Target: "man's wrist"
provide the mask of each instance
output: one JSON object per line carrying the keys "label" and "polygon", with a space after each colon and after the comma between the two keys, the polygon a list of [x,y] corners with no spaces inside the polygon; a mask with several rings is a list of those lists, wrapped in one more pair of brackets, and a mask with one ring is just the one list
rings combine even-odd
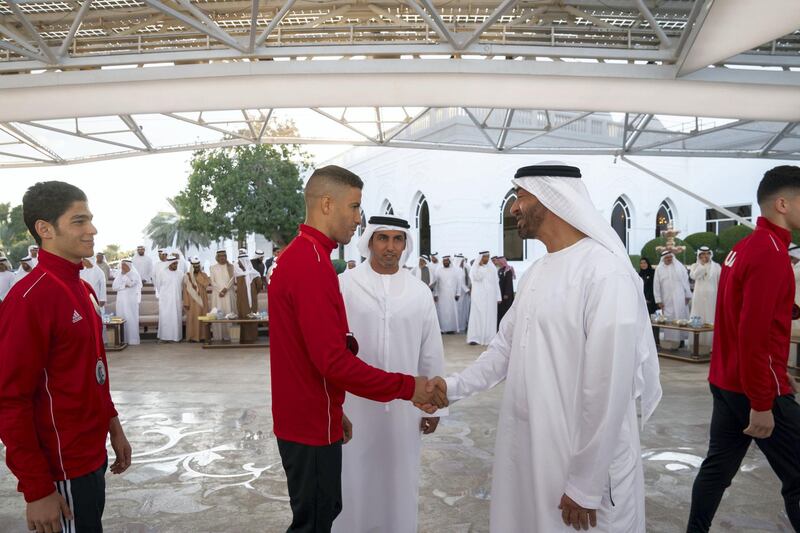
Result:
{"label": "man's wrist", "polygon": [[53,482],[43,483],[31,488],[26,488],[23,492],[24,500],[29,504],[37,501],[49,496],[56,491]]}
{"label": "man's wrist", "polygon": [[109,424],[109,433],[113,438],[119,434],[123,433],[122,427],[117,416],[115,416],[110,419]]}

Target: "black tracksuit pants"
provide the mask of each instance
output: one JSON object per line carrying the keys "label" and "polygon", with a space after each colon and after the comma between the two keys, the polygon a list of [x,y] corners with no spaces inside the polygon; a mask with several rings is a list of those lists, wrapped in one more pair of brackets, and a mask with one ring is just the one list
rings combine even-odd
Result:
{"label": "black tracksuit pants", "polygon": [[[712,385],[713,405],[708,454],[701,467],[693,486],[691,507],[687,533],[708,532],[724,492],[737,472],[753,438],[742,433],[749,424],[750,404],[745,395],[724,390]],[[800,532],[800,406],[795,402],[794,395],[787,395],[776,398],[772,411],[776,423],[771,437],[764,439],[755,439],[756,443],[766,457],[770,465],[782,482],[782,492],[788,517],[795,530]]]}
{"label": "black tracksuit pants", "polygon": [[105,476],[107,465],[107,461],[99,469],[86,475],[69,480],[56,482],[56,488],[58,492],[66,501],[73,515],[73,520],[65,520],[62,516],[62,533],[103,533],[102,519],[105,503]]}
{"label": "black tracksuit pants", "polygon": [[293,519],[286,533],[330,533],[334,519],[338,516],[342,509],[341,477],[342,463],[342,441],[326,446],[313,446],[277,439],[278,446],[286,476]]}

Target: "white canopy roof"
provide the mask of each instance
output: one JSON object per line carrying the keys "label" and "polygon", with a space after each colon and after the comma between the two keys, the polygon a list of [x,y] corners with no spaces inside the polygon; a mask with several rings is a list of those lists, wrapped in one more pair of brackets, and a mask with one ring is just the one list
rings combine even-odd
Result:
{"label": "white canopy roof", "polygon": [[[800,158],[800,3],[793,0],[663,0],[404,1],[338,2],[95,0],[52,2],[4,0],[0,8],[0,167],[59,164],[133,155],[256,142],[342,143],[527,153],[575,153]],[[437,140],[436,130],[447,127],[465,131],[455,142]]]}

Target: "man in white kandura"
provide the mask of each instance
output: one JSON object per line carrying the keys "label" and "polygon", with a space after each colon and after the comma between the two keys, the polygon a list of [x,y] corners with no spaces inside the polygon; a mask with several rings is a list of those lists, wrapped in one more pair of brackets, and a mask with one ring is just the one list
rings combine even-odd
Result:
{"label": "man in white kandura", "polygon": [[[690,277],[695,281],[694,292],[692,297],[691,316],[700,316],[704,323],[713,324],[715,315],[717,292],[721,271],[720,265],[713,261],[713,252],[708,246],[701,246],[697,251],[697,261],[690,266]],[[699,337],[700,348],[702,353],[709,353],[713,342],[713,333],[702,333]]]}
{"label": "man in white kandura", "polygon": [[497,309],[502,297],[500,291],[497,272],[497,268],[489,262],[490,256],[489,251],[483,251],[473,264],[470,271],[470,277],[472,285],[470,314],[467,335],[467,343],[474,345],[488,345],[494,337],[497,331]]}
{"label": "man in white kandura", "polygon": [[[371,365],[387,371],[427,376],[443,375],[443,346],[435,309],[428,286],[400,267],[414,250],[409,222],[390,216],[371,217],[358,243],[359,253],[368,259],[339,279],[350,327],[360,346],[358,356]],[[347,393],[343,411],[352,423],[352,440],[343,448],[342,485],[343,509],[333,524],[333,533],[379,532],[416,533],[421,452],[421,433],[434,433],[443,410],[430,417],[409,403],[398,400],[387,403],[375,402]]]}
{"label": "man in white kandura", "polygon": [[[655,302],[665,316],[672,320],[689,319],[689,309],[688,305],[692,296],[687,269],[669,250],[664,250],[661,254],[661,260],[656,268],[653,285]],[[682,346],[688,337],[688,333],[675,330],[662,330],[666,347],[671,348]]]}
{"label": "man in white kandura", "polygon": [[33,268],[32,263],[32,258],[29,256],[21,258],[19,266],[14,273],[14,279],[12,283],[12,286],[21,280],[31,272]]}
{"label": "man in white kandura", "polygon": [[0,254],[0,302],[5,299],[6,296],[13,284],[15,276],[12,271],[12,267],[10,262],[5,255]]}
{"label": "man in white kandura", "polygon": [[459,325],[458,302],[463,291],[463,271],[459,268],[454,267],[451,262],[451,256],[447,255],[442,258],[442,266],[436,272],[436,281],[434,289],[434,297],[441,330],[443,333],[454,333],[459,331]]}
{"label": "man in white kandura", "polygon": [[412,269],[411,274],[418,279],[427,285],[431,291],[435,281],[433,269],[429,265],[430,258],[425,255],[421,255],[418,260],[418,265]]}
{"label": "man in white kandura", "polygon": [[80,277],[89,284],[93,289],[97,298],[97,302],[101,309],[104,308],[107,300],[107,282],[105,274],[95,263],[95,258],[84,258],[82,261],[82,268],[79,273]]}
{"label": "man in white kandura", "polygon": [[471,302],[471,288],[472,286],[469,271],[469,265],[465,257],[461,254],[455,254],[455,266],[461,269],[463,284],[458,304],[459,326],[459,331],[467,331],[469,321]]}
{"label": "man in white kandura", "polygon": [[28,247],[28,255],[31,259],[30,260],[30,264],[31,268],[35,268],[38,264],[38,258],[39,246],[34,244]]}
{"label": "man in white kandura", "polygon": [[102,271],[107,281],[113,278],[113,273],[108,263],[105,258],[105,254],[102,252],[98,252],[95,256],[95,260],[94,264],[98,269]]}
{"label": "man in white kandura", "polygon": [[430,254],[430,259],[429,266],[434,274],[438,273],[438,272],[442,265],[440,261],[438,252],[434,252]]}
{"label": "man in white kandura", "polygon": [[[210,266],[211,290],[211,308],[222,312],[224,316],[232,313],[235,308],[235,288],[234,266],[228,262],[226,249],[219,249],[216,253],[215,259],[217,263]],[[214,324],[212,327],[212,336],[215,341],[230,341],[230,326],[227,324]]]}
{"label": "man in white kandura", "polygon": [[154,266],[152,259],[145,254],[145,248],[142,244],[137,247],[136,253],[132,259],[132,265],[140,275],[142,282],[152,282]]}
{"label": "man in white kandura", "polygon": [[183,275],[179,267],[179,259],[177,254],[171,254],[167,261],[168,266],[157,275],[156,286],[158,292],[159,314],[159,319],[157,337],[160,342],[178,342],[182,341],[183,311]]}
{"label": "man in white kandura", "polygon": [[641,533],[645,531],[645,499],[636,400],[641,397],[642,421],[647,421],[661,397],[657,354],[641,283],[618,236],[590,200],[577,168],[551,162],[519,169],[513,181],[518,196],[510,212],[516,217],[521,238],[541,240],[549,252],[533,264],[521,279],[515,301],[501,322],[500,330],[485,352],[470,366],[445,381],[450,402],[467,397],[506,381],[499,417],[493,467],[490,526],[491,533],[554,533],[593,528],[606,533]]}
{"label": "man in white kandura", "polygon": [[113,280],[112,289],[117,292],[115,314],[125,320],[124,330],[125,334],[124,342],[130,345],[140,345],[139,322],[139,306],[141,299],[142,279],[133,264],[131,259],[125,259],[121,261],[119,275]]}

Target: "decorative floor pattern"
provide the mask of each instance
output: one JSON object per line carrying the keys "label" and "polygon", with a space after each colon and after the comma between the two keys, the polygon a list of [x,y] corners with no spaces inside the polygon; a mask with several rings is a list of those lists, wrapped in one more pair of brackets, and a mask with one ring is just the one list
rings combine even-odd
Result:
{"label": "decorative floor pattern", "polygon": [[[108,475],[108,498],[105,516],[106,531],[113,533],[239,533],[284,531],[290,515],[284,477],[272,428],[269,401],[269,377],[266,351],[203,351],[195,344],[164,345],[146,344],[110,355],[111,386],[116,404],[134,450],[133,466],[123,476]],[[420,494],[420,533],[488,533],[492,454],[502,386],[454,405],[434,435],[424,437]],[[664,400],[642,435],[647,494],[648,533],[678,533],[684,529],[692,483],[705,452],[711,402],[705,378],[708,366],[661,360]],[[722,503],[713,532],[792,532],[782,505],[778,481],[760,451],[752,447]],[[24,502],[16,490],[16,481],[4,465],[4,448],[0,447],[0,532],[25,533]],[[479,355],[480,347],[467,346],[460,336],[444,336],[448,372],[460,370]]]}

